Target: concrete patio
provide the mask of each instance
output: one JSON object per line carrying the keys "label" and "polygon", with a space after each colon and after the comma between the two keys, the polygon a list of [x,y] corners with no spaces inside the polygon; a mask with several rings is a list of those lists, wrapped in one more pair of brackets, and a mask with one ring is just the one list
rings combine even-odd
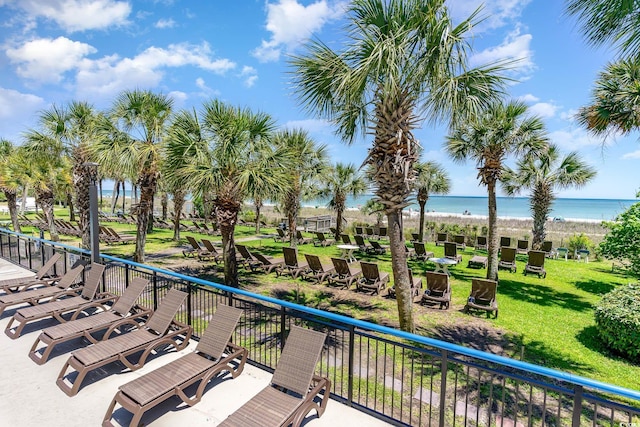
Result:
{"label": "concrete patio", "polygon": [[[4,367],[0,370],[0,381],[3,386],[0,390],[0,425],[17,427],[48,426],[100,426],[112,398],[120,385],[194,350],[196,344],[192,342],[182,352],[169,352],[150,359],[142,369],[132,372],[123,370],[123,365],[114,363],[87,376],[84,385],[75,397],[67,397],[54,383],[70,352],[87,344],[77,339],[54,351],[50,360],[42,366],[35,364],[27,355],[40,330],[56,323],[48,320],[28,325],[20,339],[12,340],[3,333],[0,334],[0,358]],[[243,373],[235,380],[226,375],[210,385],[201,402],[193,407],[188,407],[176,398],[170,399],[145,414],[141,423],[146,426],[215,426],[269,383],[271,374],[248,364]],[[335,426],[383,426],[389,424],[332,400],[322,418],[318,418],[312,411],[303,424],[310,427]],[[28,271],[0,259],[0,280],[31,275]],[[114,413],[114,424],[128,425],[131,416],[126,410],[120,409]],[[0,321],[0,329],[4,329],[17,308],[6,310]]]}

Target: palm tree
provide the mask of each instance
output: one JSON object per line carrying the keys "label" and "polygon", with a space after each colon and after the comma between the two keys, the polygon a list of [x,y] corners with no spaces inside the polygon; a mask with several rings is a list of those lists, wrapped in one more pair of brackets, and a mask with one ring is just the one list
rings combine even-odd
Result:
{"label": "palm tree", "polygon": [[530,202],[533,220],[532,243],[534,249],[539,249],[546,236],[545,226],[556,196],[556,191],[572,187],[582,187],[596,175],[596,171],[580,158],[578,152],[573,152],[563,157],[556,145],[551,145],[538,157],[528,156],[518,161],[516,170],[507,167],[502,176],[503,188],[508,195],[515,195],[526,189],[531,189]]}
{"label": "palm tree", "polygon": [[376,197],[384,206],[388,220],[393,272],[401,328],[411,332],[414,328],[411,293],[400,211],[407,205],[415,176],[413,165],[418,159],[418,143],[412,134],[424,117],[434,123],[448,118],[452,123],[485,105],[501,93],[504,80],[498,73],[505,68],[503,64],[474,68],[468,66],[467,54],[472,50],[467,38],[478,21],[478,10],[457,25],[453,23],[444,0],[354,0],[348,9],[347,42],[345,50],[337,53],[320,41],[310,41],[306,46],[306,53],[291,59],[294,88],[301,102],[311,111],[332,121],[336,127],[336,133],[348,144],[367,131],[373,135],[373,144],[364,163],[373,166]]}
{"label": "palm tree", "polygon": [[451,183],[446,171],[438,163],[429,161],[428,162],[418,163],[414,166],[417,173],[417,176],[414,185],[417,193],[416,198],[420,208],[419,240],[422,241],[424,236],[425,208],[427,202],[431,194],[446,194],[450,191]]}
{"label": "palm tree", "polygon": [[53,106],[41,112],[38,119],[38,130],[28,132],[27,139],[30,152],[40,156],[68,156],[72,164],[73,184],[69,193],[73,196],[68,198],[72,221],[74,207],[78,210],[79,216],[78,224],[82,232],[82,247],[88,249],[90,245],[89,212],[89,188],[91,181],[91,168],[85,164],[92,160],[90,155],[89,146],[94,143],[102,137],[100,124],[101,116],[90,104],[85,102],[72,101],[66,106]]}
{"label": "palm tree", "polygon": [[161,155],[163,147],[163,140],[172,110],[173,100],[166,95],[144,90],[126,90],[118,95],[111,108],[110,117],[115,128],[111,132],[111,138],[101,140],[94,144],[94,149],[102,168],[110,168],[123,172],[127,176],[136,176],[136,184],[140,189],[140,199],[137,206],[137,234],[134,261],[144,263],[144,250],[147,233],[153,229],[153,203],[161,168]]}
{"label": "palm tree", "polygon": [[6,199],[13,228],[13,230],[19,233],[21,232],[20,223],[18,219],[17,200],[18,191],[23,187],[25,179],[24,158],[21,157],[21,150],[14,145],[11,141],[4,139],[0,139],[0,189],[4,194]]}
{"label": "palm tree", "polygon": [[600,73],[592,92],[590,105],[580,109],[577,116],[579,122],[595,135],[607,136],[618,133],[626,134],[640,127],[640,59],[624,59],[607,65],[605,71]]}
{"label": "palm tree", "polygon": [[543,121],[538,117],[528,117],[526,104],[516,101],[512,101],[508,103],[495,103],[484,112],[468,122],[455,127],[447,138],[446,149],[453,160],[462,163],[469,159],[475,160],[481,185],[487,186],[488,196],[488,256],[487,279],[497,280],[498,244],[497,223],[496,185],[504,170],[504,162],[510,154],[516,157],[541,153],[548,148]]}
{"label": "palm tree", "polygon": [[640,5],[634,1],[608,0],[568,0],[566,10],[568,14],[577,18],[578,23],[582,24],[582,30],[586,39],[591,45],[598,46],[605,44],[611,44],[618,48],[623,57],[640,58],[640,23],[637,18],[640,11]]}
{"label": "palm tree", "polygon": [[190,181],[196,197],[213,194],[214,211],[222,236],[225,284],[234,287],[239,286],[235,254],[234,230],[243,201],[252,194],[256,194],[258,188],[273,188],[274,193],[278,193],[275,189],[282,188],[287,172],[281,162],[287,160],[286,153],[274,149],[270,141],[275,124],[269,115],[231,106],[217,100],[210,100],[204,104],[199,118],[195,112],[182,112],[177,116],[188,122],[189,136],[180,138],[170,138],[167,151],[167,163],[175,162],[175,156],[183,156],[187,152],[189,160],[171,173]]}
{"label": "palm tree", "polygon": [[319,195],[323,197],[330,196],[329,207],[336,211],[336,238],[340,236],[342,229],[343,215],[346,208],[346,200],[348,195],[356,197],[364,193],[367,188],[367,184],[364,178],[353,164],[345,164],[338,162],[334,166],[329,168],[322,176],[323,187],[319,190]]}
{"label": "palm tree", "polygon": [[296,221],[299,211],[303,192],[307,191],[316,176],[327,167],[326,145],[317,145],[309,136],[307,132],[301,129],[290,130],[286,129],[276,133],[273,142],[283,150],[289,153],[287,166],[288,174],[287,184],[288,189],[281,200],[289,223],[289,238],[291,246],[295,246],[296,242],[295,234],[297,226]]}
{"label": "palm tree", "polygon": [[368,199],[366,203],[361,207],[361,212],[366,215],[376,215],[376,227],[381,228],[384,215],[385,206],[376,199],[372,198],[373,199]]}

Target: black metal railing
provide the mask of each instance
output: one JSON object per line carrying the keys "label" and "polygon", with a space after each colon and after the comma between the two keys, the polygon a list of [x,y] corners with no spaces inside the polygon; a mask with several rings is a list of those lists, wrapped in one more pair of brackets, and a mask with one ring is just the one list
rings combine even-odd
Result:
{"label": "black metal railing", "polygon": [[[133,276],[149,278],[151,284],[141,297],[140,303],[155,308],[170,287],[178,286],[189,293],[187,304],[178,315],[181,320],[193,326],[196,338],[204,331],[211,315],[219,303],[230,304],[245,310],[234,336],[234,341],[248,348],[250,363],[271,371],[276,365],[284,342],[284,333],[292,323],[327,332],[328,337],[318,368],[318,374],[331,378],[333,398],[397,425],[438,426],[640,426],[640,392],[448,343],[229,287],[219,284],[101,254],[101,259],[107,266],[103,283],[105,290],[121,294]],[[61,273],[78,258],[90,258],[87,251],[0,229],[0,256],[26,268],[37,269],[56,251],[65,255],[56,267]]]}

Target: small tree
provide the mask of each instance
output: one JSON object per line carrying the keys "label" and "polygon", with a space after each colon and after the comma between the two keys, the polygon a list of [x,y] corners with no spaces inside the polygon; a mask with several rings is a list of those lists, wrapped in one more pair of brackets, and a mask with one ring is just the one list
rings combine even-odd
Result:
{"label": "small tree", "polygon": [[602,224],[610,230],[599,246],[600,253],[606,258],[618,261],[632,274],[637,277],[640,277],[640,203],[635,203],[629,209],[618,216],[614,222],[605,222]]}

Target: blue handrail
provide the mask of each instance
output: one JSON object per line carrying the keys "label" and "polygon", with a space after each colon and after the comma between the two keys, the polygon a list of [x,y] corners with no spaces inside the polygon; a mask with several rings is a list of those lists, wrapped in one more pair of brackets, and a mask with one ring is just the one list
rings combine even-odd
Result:
{"label": "blue handrail", "polygon": [[[146,265],[104,254],[100,254],[101,257],[109,260],[195,283],[274,304],[301,312],[322,317],[337,322],[381,333],[470,357],[535,374],[593,389],[603,392],[613,393],[631,399],[640,401],[640,392],[561,371],[481,351],[399,330],[392,328],[305,306],[254,293],[240,289],[155,267]],[[90,255],[89,251],[79,248],[41,239],[7,230],[2,230],[11,234],[42,242],[85,254]]]}

